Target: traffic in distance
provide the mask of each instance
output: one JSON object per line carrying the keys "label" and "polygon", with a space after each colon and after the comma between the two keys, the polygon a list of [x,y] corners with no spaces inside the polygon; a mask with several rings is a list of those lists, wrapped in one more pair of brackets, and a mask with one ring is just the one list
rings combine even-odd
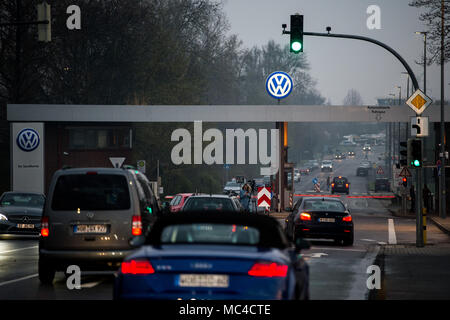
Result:
{"label": "traffic in distance", "polygon": [[[35,276],[0,286],[0,298],[6,298],[4,289],[26,286],[34,289],[15,290],[17,297],[45,298],[51,290],[59,297],[71,297],[72,291],[66,287],[71,275],[69,266],[76,266],[81,272],[81,289],[85,297],[119,299],[317,299],[322,296],[334,299],[356,298],[350,289],[359,280],[347,264],[356,264],[369,248],[365,237],[384,244],[387,234],[379,233],[377,225],[383,225],[393,196],[386,184],[379,184],[373,169],[383,164],[377,159],[384,158],[384,143],[377,143],[369,152],[365,146],[353,146],[351,151],[338,150],[327,154],[320,158],[301,161],[292,171],[294,178],[286,178],[293,191],[292,205],[281,212],[276,212],[277,200],[272,191],[275,183],[274,176],[248,176],[239,173],[223,183],[223,193],[207,193],[188,190],[172,195],[160,196],[144,173],[127,165],[122,168],[65,168],[54,172],[47,195],[6,191],[0,198],[0,226],[2,233],[2,244],[28,253],[32,263],[22,270],[23,265],[13,263],[17,272],[36,271]],[[325,290],[322,286],[334,276],[326,270],[333,268],[348,270],[349,277],[340,278],[336,272],[334,281],[348,284],[348,291],[342,291],[339,283]],[[260,190],[270,190],[271,206],[258,206],[258,198]],[[330,260],[330,264],[321,264],[320,260]],[[365,174],[361,174],[360,167],[367,168]],[[318,275],[324,272],[330,275],[324,278]],[[36,235],[22,239],[22,234]],[[388,199],[377,199],[378,194]]]}

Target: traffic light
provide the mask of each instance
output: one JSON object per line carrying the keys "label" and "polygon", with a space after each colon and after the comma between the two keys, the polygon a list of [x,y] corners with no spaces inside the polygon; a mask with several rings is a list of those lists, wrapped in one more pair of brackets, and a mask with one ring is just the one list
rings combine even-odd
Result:
{"label": "traffic light", "polygon": [[[407,142],[400,142],[400,156],[399,163],[401,167],[407,166],[407,161],[408,149],[407,151],[408,146]],[[404,149],[404,150],[402,149],[403,147]]]}
{"label": "traffic light", "polygon": [[407,178],[405,177],[402,178],[402,183],[404,187],[407,187]]}
{"label": "traffic light", "polygon": [[422,141],[417,139],[411,139],[410,146],[411,151],[410,152],[411,157],[409,161],[410,161],[411,168],[412,167],[422,167]]}
{"label": "traffic light", "polygon": [[44,24],[38,24],[38,41],[49,42],[51,41],[51,6],[45,2],[42,3],[37,5],[37,13],[38,21],[48,21],[48,23]]}
{"label": "traffic light", "polygon": [[290,52],[293,52],[297,54],[300,52],[303,52],[303,15],[295,14],[297,15],[291,15],[290,34]]}

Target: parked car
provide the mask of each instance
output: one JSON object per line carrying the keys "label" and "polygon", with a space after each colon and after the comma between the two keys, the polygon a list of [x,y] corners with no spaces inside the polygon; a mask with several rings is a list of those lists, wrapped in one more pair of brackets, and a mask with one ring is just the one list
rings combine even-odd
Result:
{"label": "parked car", "polygon": [[97,270],[116,269],[126,255],[134,250],[129,241],[138,236],[147,234],[156,220],[161,215],[159,204],[145,175],[138,171],[114,168],[79,168],[77,169],[64,169],[56,171],[51,181],[48,195],[41,221],[41,230],[39,242],[39,257],[38,268],[39,278],[42,283],[52,283],[56,271],[65,271],[68,265],[77,265],[83,270]]}
{"label": "parked car", "polygon": [[16,192],[10,191],[2,194],[0,198],[0,233],[25,234],[33,234],[38,235],[40,231],[41,218],[45,201],[45,197],[42,193]]}
{"label": "parked car", "polygon": [[348,196],[349,192],[349,189],[350,183],[346,177],[338,176],[339,177],[334,177],[331,184],[331,192],[332,194],[337,193],[346,193]]}
{"label": "parked car", "polygon": [[311,171],[308,167],[302,167],[298,169],[300,170],[299,171],[300,175],[309,175]]}
{"label": "parked car", "polygon": [[293,247],[286,238],[278,222],[270,217],[258,215],[245,215],[233,213],[216,214],[208,212],[165,216],[158,220],[147,239],[142,239],[144,246],[125,259],[115,279],[113,299],[180,299],[187,300],[196,299],[249,300],[309,299],[309,268],[300,251],[309,248],[309,243],[300,238]]}
{"label": "parked car", "polygon": [[341,200],[333,198],[304,197],[297,202],[293,210],[286,219],[285,231],[288,238],[295,242],[298,238],[310,238],[333,239],[337,242],[343,242],[344,245],[352,245],[354,240],[354,225],[349,211]]}

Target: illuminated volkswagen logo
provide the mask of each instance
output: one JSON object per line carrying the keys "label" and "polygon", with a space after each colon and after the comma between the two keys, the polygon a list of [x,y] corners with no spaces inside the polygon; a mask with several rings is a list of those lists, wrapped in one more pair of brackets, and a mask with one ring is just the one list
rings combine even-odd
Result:
{"label": "illuminated volkswagen logo", "polygon": [[286,73],[281,71],[277,71],[269,75],[266,81],[266,90],[273,98],[278,99],[282,99],[286,97],[291,93],[293,86],[293,82],[291,77]]}
{"label": "illuminated volkswagen logo", "polygon": [[17,137],[16,141],[18,146],[22,151],[29,152],[35,150],[39,145],[40,141],[39,134],[35,130],[30,128],[26,128],[26,129],[21,130],[17,136]]}

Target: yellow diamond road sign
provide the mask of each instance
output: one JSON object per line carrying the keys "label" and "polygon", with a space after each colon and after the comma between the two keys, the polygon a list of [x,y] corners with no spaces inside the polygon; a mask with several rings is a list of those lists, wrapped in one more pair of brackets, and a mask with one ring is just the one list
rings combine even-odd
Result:
{"label": "yellow diamond road sign", "polygon": [[427,107],[432,103],[432,99],[427,96],[419,89],[414,92],[409,98],[406,102],[406,104],[414,110],[418,115],[422,114]]}

